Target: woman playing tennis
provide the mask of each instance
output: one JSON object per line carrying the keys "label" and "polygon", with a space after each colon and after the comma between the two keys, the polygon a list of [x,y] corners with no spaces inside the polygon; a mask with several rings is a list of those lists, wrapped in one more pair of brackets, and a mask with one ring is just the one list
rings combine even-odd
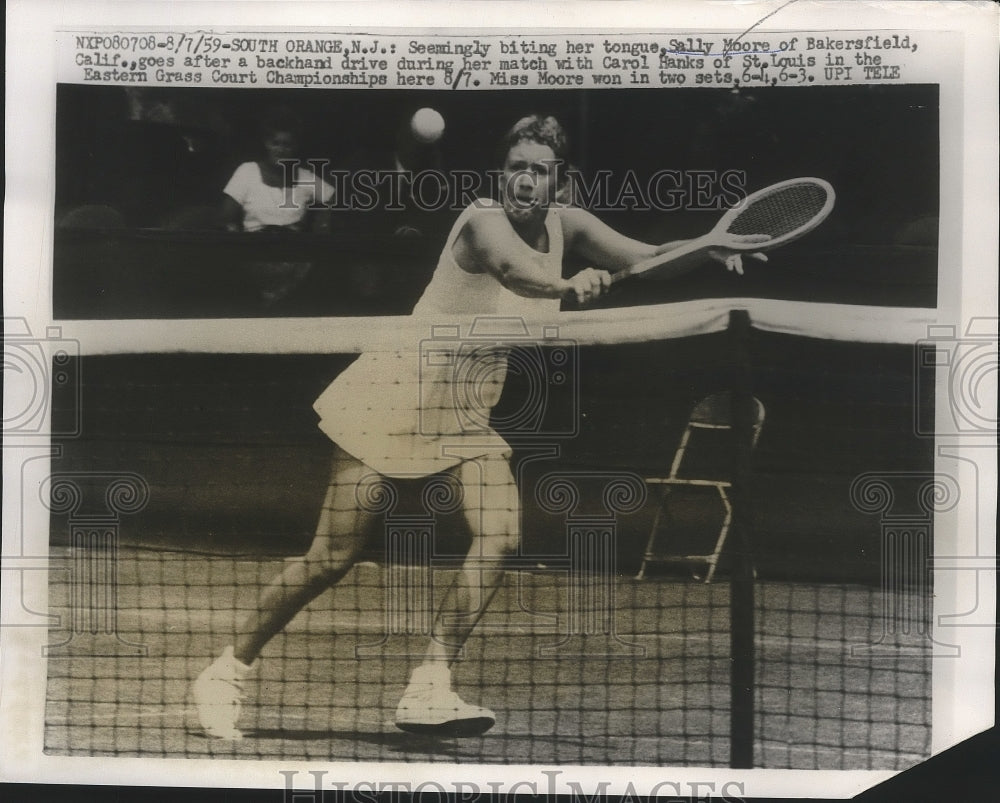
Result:
{"label": "woman playing tennis", "polygon": [[[454,386],[454,369],[446,365],[421,372],[417,354],[365,353],[333,382],[315,403],[322,430],[336,443],[332,475],[311,548],[301,560],[288,564],[264,591],[258,607],[241,627],[234,642],[194,683],[193,691],[201,724],[209,735],[228,739],[241,738],[237,726],[245,679],[265,644],[314,598],[340,580],[360,557],[374,513],[364,508],[360,488],[374,476],[411,477],[447,472],[464,485],[463,512],[473,535],[466,563],[442,601],[423,663],[414,670],[395,714],[396,725],[405,731],[477,734],[492,726],[496,718],[490,710],[464,702],[451,688],[451,667],[503,578],[503,559],[519,545],[519,497],[509,464],[511,449],[493,429],[464,431],[461,421],[486,421],[502,390],[503,372],[490,388],[469,394]],[[611,284],[611,274],[679,246],[681,242],[652,246],[621,235],[581,208],[556,206],[556,195],[564,185],[568,143],[563,128],[555,118],[535,115],[519,120],[503,138],[503,182],[500,201],[480,199],[464,210],[451,230],[432,278],[413,312],[437,323],[451,314],[556,319],[561,299],[570,298],[584,304],[600,297]],[[561,277],[563,256],[571,251],[601,269],[587,268],[566,279]],[[729,249],[711,253],[731,269],[742,271],[739,254]],[[678,272],[705,260],[695,255],[674,264]]]}

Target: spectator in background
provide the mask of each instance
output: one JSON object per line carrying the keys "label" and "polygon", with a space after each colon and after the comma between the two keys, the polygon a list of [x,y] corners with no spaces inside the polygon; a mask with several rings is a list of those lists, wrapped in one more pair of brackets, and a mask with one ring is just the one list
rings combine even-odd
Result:
{"label": "spectator in background", "polygon": [[320,207],[333,199],[335,189],[299,160],[300,120],[287,109],[279,108],[268,112],[261,124],[261,132],[265,155],[259,160],[240,164],[224,189],[223,212],[227,227],[234,231],[258,231],[269,228],[304,230],[309,211],[318,213],[312,228],[328,226],[329,212]]}
{"label": "spectator in background", "polygon": [[[239,165],[225,187],[221,211],[227,229],[231,231],[260,232],[298,232],[307,230],[322,232],[329,231],[330,210],[323,205],[331,203],[334,197],[334,188],[303,163],[299,156],[301,123],[289,109],[275,107],[266,114],[261,125],[264,158]],[[270,304],[286,296],[301,283],[312,267],[312,262],[256,262],[251,264],[251,274],[262,302]]]}

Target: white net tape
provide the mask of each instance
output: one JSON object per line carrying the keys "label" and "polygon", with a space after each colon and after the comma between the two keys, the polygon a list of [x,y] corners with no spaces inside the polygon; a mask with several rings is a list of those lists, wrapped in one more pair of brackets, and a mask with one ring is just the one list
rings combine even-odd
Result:
{"label": "white net tape", "polygon": [[907,344],[927,336],[928,328],[938,321],[935,309],[851,305],[745,298],[725,298],[638,307],[560,313],[547,319],[515,319],[486,316],[254,319],[203,320],[75,321],[63,323],[63,336],[78,339],[82,354],[165,353],[350,353],[409,350],[441,326],[448,326],[458,337],[486,330],[488,334],[539,337],[556,336],[584,345],[604,345],[672,339],[719,332],[727,328],[730,310],[747,310],[754,328],[770,332],[841,341]]}

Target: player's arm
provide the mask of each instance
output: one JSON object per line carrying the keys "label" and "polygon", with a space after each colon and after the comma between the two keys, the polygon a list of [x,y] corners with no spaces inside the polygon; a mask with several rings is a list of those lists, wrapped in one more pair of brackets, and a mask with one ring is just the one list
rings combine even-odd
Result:
{"label": "player's arm", "polygon": [[[635,264],[675,249],[689,241],[679,240],[656,246],[632,239],[618,232],[587,211],[576,207],[560,210],[564,228],[564,235],[569,248],[588,261],[613,273],[623,270]],[[707,256],[715,258],[713,253],[695,252],[674,261],[660,271],[660,278],[666,278],[667,271],[673,276],[685,273],[705,262]]]}
{"label": "player's arm", "polygon": [[[561,211],[566,239],[569,247],[589,261],[602,266],[613,273],[624,269],[634,264],[668,252],[686,244],[690,240],[677,240],[658,245],[650,245],[621,234],[587,211],[579,208],[566,208]],[[671,274],[678,275],[686,272],[709,259],[721,262],[739,274],[743,273],[740,253],[728,249],[714,248],[706,251],[696,251],[672,262],[669,267]],[[766,260],[765,255],[754,253],[752,257]],[[665,271],[661,269],[660,278],[665,278]]]}
{"label": "player's arm", "polygon": [[[591,263],[612,272],[616,272],[661,253],[658,247],[630,238],[618,232],[589,212],[578,207],[566,207],[559,210],[560,217],[563,223],[564,237],[568,249]],[[675,247],[682,242],[664,245],[662,248]]]}
{"label": "player's arm", "polygon": [[501,207],[481,209],[471,216],[453,246],[455,259],[464,270],[471,273],[489,273],[507,289],[521,296],[532,298],[553,298],[574,297],[581,303],[595,299],[609,284],[608,273],[587,268],[569,279],[547,275],[531,257],[525,254],[525,245],[511,227]]}

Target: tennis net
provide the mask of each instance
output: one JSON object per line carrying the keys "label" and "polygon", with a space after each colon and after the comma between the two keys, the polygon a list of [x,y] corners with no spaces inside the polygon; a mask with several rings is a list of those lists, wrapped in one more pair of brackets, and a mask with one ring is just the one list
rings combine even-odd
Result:
{"label": "tennis net", "polygon": [[[482,736],[456,738],[402,733],[393,724],[395,706],[428,645],[436,611],[460,570],[469,539],[454,489],[440,486],[440,476],[385,481],[395,505],[381,509],[362,559],[267,642],[247,685],[239,742],[206,737],[198,724],[190,684],[260,609],[261,590],[307,550],[329,474],[329,443],[316,429],[311,403],[351,358],[320,355],[118,354],[81,357],[84,429],[53,466],[50,607],[60,620],[50,635],[45,746],[51,754],[491,763],[890,769],[907,767],[930,753],[929,584],[921,573],[888,571],[882,549],[895,537],[858,498],[856,480],[874,469],[913,477],[932,473],[932,444],[913,435],[914,408],[933,400],[915,394],[913,349],[920,312],[849,307],[823,309],[822,320],[841,319],[845,336],[807,328],[816,311],[766,302],[747,304],[754,327],[741,335],[747,358],[734,361],[727,303],[676,308],[673,332],[661,320],[646,334],[620,311],[567,315],[557,341],[519,348],[494,420],[529,424],[532,432],[507,432],[520,499],[522,539],[453,670],[453,686],[466,700],[495,709],[498,724]],[[756,442],[736,417],[700,452],[692,438],[681,478],[711,478],[703,483],[664,483],[698,403],[724,392],[737,400],[750,389],[767,413]],[[521,400],[532,393],[530,366],[559,364],[571,381],[546,383],[544,419],[524,418]],[[728,538],[715,563],[708,559],[726,522],[726,505],[733,507]],[[95,499],[116,509],[102,518],[80,500]],[[906,545],[929,551],[930,531],[923,537]]]}

